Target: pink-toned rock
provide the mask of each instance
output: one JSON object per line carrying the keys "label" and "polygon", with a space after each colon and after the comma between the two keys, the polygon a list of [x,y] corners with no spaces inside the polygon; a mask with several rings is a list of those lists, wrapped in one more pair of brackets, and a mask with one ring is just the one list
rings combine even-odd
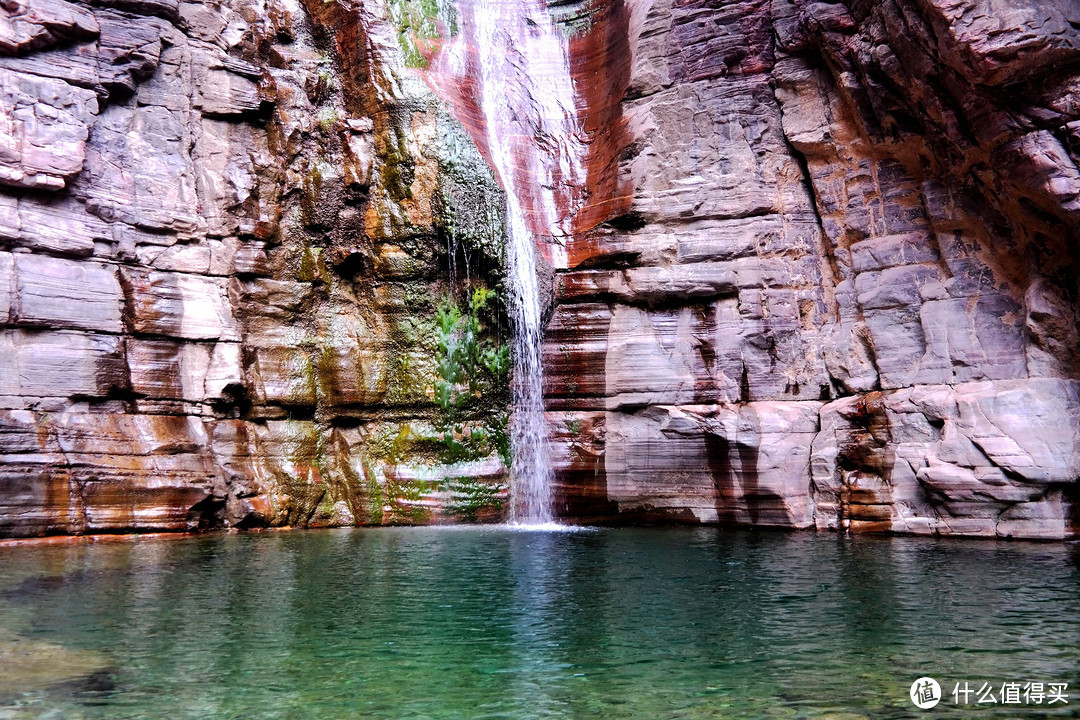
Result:
{"label": "pink-toned rock", "polygon": [[141,333],[194,340],[213,340],[238,341],[240,336],[233,314],[226,280],[181,273],[172,273],[125,270],[123,276],[131,314],[130,320],[133,331]]}
{"label": "pink-toned rock", "polygon": [[93,14],[87,10],[64,0],[8,0],[0,10],[0,54],[16,55],[38,50],[66,41],[75,40],[91,40],[99,34],[99,26]]}
{"label": "pink-toned rock", "polygon": [[89,125],[99,108],[94,93],[68,84],[64,81],[0,69],[0,180],[0,184],[39,189],[56,190],[64,187],[67,181],[83,169]]}
{"label": "pink-toned rock", "polygon": [[114,266],[60,259],[45,256],[20,254],[14,256],[14,282],[11,317],[11,324],[23,326],[63,328],[119,333],[123,328],[121,316],[123,305],[123,296]]}
{"label": "pink-toned rock", "polygon": [[[505,103],[519,111],[495,128],[477,106],[473,29],[420,48],[427,74],[407,69],[400,28],[384,2],[108,0],[11,0],[0,8],[0,391],[0,535],[237,526],[436,522],[462,519],[460,498],[486,492],[492,503],[471,519],[498,519],[506,494],[506,469],[493,453],[456,464],[441,457],[443,416],[435,405],[434,311],[443,293],[500,283],[504,197],[485,162],[491,130],[515,148],[513,181],[534,229],[562,235],[542,276],[548,321],[543,353],[559,517],[586,522],[670,521],[884,532],[1054,539],[1080,533],[1077,249],[1080,237],[1080,83],[1077,9],[1071,0],[704,1],[600,2],[584,5],[459,4],[464,19],[481,10],[522,24],[568,54],[508,51]],[[501,417],[500,401],[475,397],[460,438]],[[536,111],[567,78],[577,94],[549,118]]]}

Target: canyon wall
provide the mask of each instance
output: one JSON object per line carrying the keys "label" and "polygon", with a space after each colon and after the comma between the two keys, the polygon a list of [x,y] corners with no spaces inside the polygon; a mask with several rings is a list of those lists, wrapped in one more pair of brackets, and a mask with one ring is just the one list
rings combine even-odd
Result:
{"label": "canyon wall", "polygon": [[[557,515],[576,522],[682,522],[1053,539],[1080,530],[1080,410],[1077,260],[1080,224],[1080,13],[1072,0],[859,0],[831,3],[796,0],[551,2],[571,38],[597,18],[618,17],[625,41],[605,35],[606,59],[578,58],[576,68],[626,90],[620,107],[604,106],[603,122],[625,144],[603,177],[611,197],[585,194],[587,206],[608,208],[555,242],[544,359],[557,477]],[[472,139],[415,74],[416,2],[131,0],[16,0],[0,11],[0,535],[279,525],[339,525],[499,517],[507,468],[490,443],[456,455],[446,445],[497,435],[504,392],[476,399],[450,429],[439,396],[438,298],[500,285],[503,198]],[[506,336],[494,311],[490,334]]]}
{"label": "canyon wall", "polygon": [[634,195],[630,211],[571,244],[545,346],[551,415],[558,439],[562,511],[578,518],[732,523],[786,527],[1059,539],[1076,533],[1080,452],[1080,387],[1077,383],[1077,255],[1080,225],[1080,6],[1069,0],[897,0],[834,2],[657,0],[636,5],[633,74],[623,109],[634,138],[620,165]]}
{"label": "canyon wall", "polygon": [[406,69],[393,36],[337,33],[332,19],[286,1],[183,2],[179,0],[12,0],[0,10],[0,536],[291,525],[424,522],[443,516],[467,519],[497,511],[506,490],[506,469],[497,452],[473,452],[458,463],[444,463],[439,407],[433,394],[439,297],[500,280],[503,195],[470,140]]}

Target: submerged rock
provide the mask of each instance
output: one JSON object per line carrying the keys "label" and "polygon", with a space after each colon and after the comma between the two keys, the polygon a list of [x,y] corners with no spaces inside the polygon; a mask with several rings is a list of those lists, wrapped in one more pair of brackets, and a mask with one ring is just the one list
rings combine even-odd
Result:
{"label": "submerged rock", "polygon": [[0,635],[0,660],[6,668],[0,683],[0,693],[23,693],[54,688],[62,684],[65,690],[80,692],[104,692],[112,689],[115,685],[108,658],[100,653],[89,650],[70,648],[54,643],[36,640],[4,631]]}

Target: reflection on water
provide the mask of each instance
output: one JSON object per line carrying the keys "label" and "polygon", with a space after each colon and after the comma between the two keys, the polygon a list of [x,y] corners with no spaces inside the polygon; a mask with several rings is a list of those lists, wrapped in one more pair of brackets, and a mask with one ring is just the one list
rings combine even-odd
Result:
{"label": "reflection on water", "polygon": [[[104,545],[0,548],[0,718],[794,718],[915,717],[906,692],[916,676],[933,675],[950,694],[955,682],[1068,681],[1076,699],[1054,711],[1068,717],[1080,701],[1080,564],[1075,546],[763,533],[708,530],[604,530],[570,533],[515,532],[499,528],[456,530],[417,528],[220,536]],[[1022,712],[982,706],[977,717],[1015,717]]]}

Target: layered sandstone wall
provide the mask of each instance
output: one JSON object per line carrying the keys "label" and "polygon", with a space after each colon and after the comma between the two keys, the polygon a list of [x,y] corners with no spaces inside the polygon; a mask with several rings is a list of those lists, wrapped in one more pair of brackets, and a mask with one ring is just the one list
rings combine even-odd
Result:
{"label": "layered sandstone wall", "polygon": [[291,2],[144,0],[14,0],[0,6],[0,535],[190,529],[209,526],[314,525],[431,520],[453,504],[452,479],[497,507],[507,473],[496,454],[453,468],[440,463],[433,402],[435,305],[451,279],[493,284],[499,277],[502,197],[476,150],[421,84],[404,73],[396,43],[353,34],[354,46],[344,50],[326,20]]}
{"label": "layered sandstone wall", "polygon": [[621,167],[635,187],[632,209],[571,247],[571,267],[558,276],[558,299],[546,342],[551,418],[557,429],[563,511],[581,518],[702,522],[1055,539],[1078,531],[1080,428],[1077,375],[1077,254],[1080,233],[1080,6],[1070,0],[892,0],[861,2],[655,0],[635,4],[636,48],[625,112],[635,137]]}
{"label": "layered sandstone wall", "polygon": [[[800,0],[592,0],[551,6],[571,37],[599,17],[618,17],[629,50],[603,61],[626,67],[577,67],[629,86],[610,124],[628,144],[618,163],[618,215],[569,239],[553,284],[545,354],[548,404],[558,471],[558,515],[579,522],[689,522],[1038,538],[1064,538],[1080,528],[1080,409],[1077,262],[1080,221],[1080,18],[1073,0],[886,0],[825,3]],[[450,465],[440,442],[433,319],[438,296],[471,282],[498,284],[504,201],[471,140],[407,67],[409,0],[203,3],[174,0],[21,0],[0,6],[0,535],[263,525],[416,522],[497,514],[507,472],[496,454]],[[494,416],[504,396],[474,405],[473,423]]]}

